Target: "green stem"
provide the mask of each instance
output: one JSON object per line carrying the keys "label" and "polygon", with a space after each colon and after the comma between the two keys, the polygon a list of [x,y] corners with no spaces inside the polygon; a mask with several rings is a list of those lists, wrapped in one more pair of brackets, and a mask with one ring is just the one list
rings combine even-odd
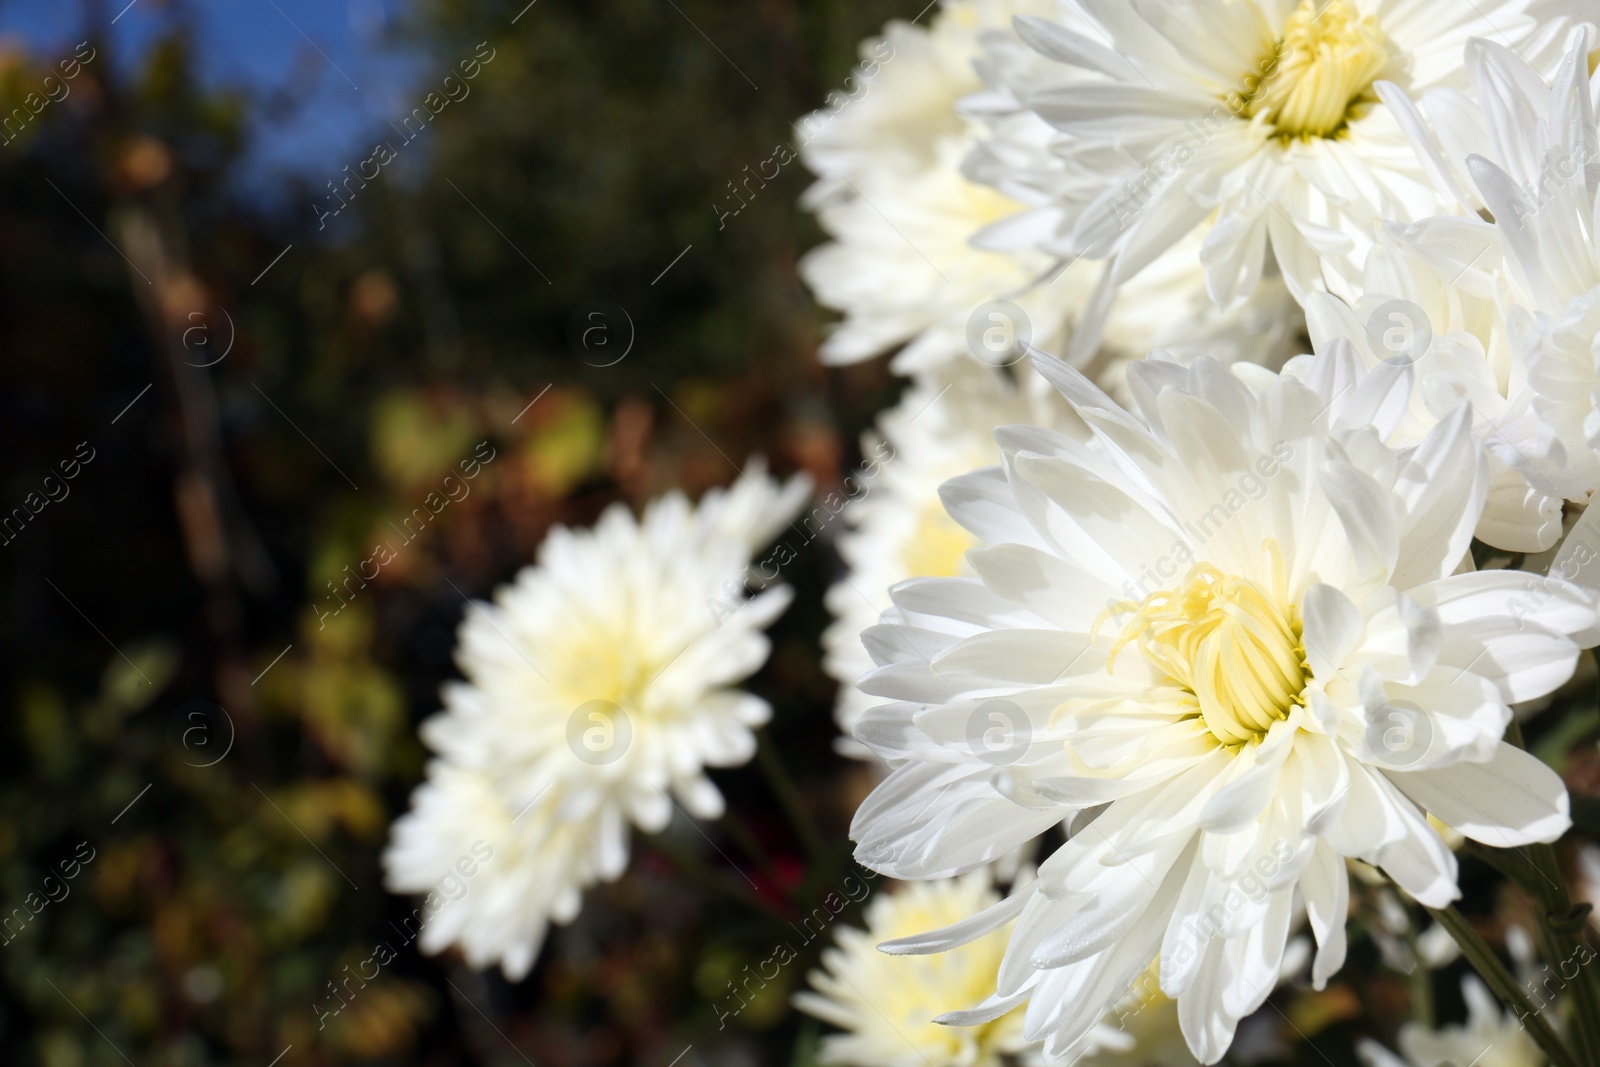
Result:
{"label": "green stem", "polygon": [[766,731],[762,730],[757,733],[758,759],[773,791],[791,823],[810,859],[815,862],[826,856],[827,848],[821,835],[806,809],[800,794],[778,756]]}
{"label": "green stem", "polygon": [[[1520,883],[1539,908],[1540,943],[1548,964],[1564,979],[1563,966],[1575,959],[1582,945],[1582,931],[1586,923],[1588,905],[1574,908],[1551,845],[1528,845],[1533,876]],[[1571,981],[1574,1001],[1572,1006],[1573,1034],[1578,1050],[1586,1063],[1600,1063],[1600,978],[1591,967],[1579,965]]]}
{"label": "green stem", "polygon": [[[1535,843],[1515,850],[1524,862],[1513,864],[1510,875],[1538,906],[1540,945],[1547,962],[1564,980],[1563,965],[1577,956],[1580,948],[1589,951],[1582,941],[1589,905],[1574,906],[1554,848],[1551,844]],[[1583,960],[1573,977],[1572,1030],[1577,1049],[1586,1064],[1600,1064],[1600,975]],[[1506,740],[1519,748],[1526,748],[1519,723],[1514,720],[1507,727]],[[1497,850],[1480,848],[1479,855]],[[1516,870],[1527,871],[1520,878]]]}
{"label": "green stem", "polygon": [[1484,940],[1456,908],[1450,906],[1443,909],[1428,908],[1429,913],[1449,932],[1473,967],[1493,992],[1510,1007],[1555,1067],[1579,1067],[1579,1062],[1529,1000],[1514,977]]}
{"label": "green stem", "polygon": [[1423,961],[1416,924],[1408,921],[1406,937],[1413,959],[1411,972],[1408,976],[1412,1003],[1412,1013],[1415,1020],[1429,1030],[1435,1027],[1435,1017],[1431,970]]}

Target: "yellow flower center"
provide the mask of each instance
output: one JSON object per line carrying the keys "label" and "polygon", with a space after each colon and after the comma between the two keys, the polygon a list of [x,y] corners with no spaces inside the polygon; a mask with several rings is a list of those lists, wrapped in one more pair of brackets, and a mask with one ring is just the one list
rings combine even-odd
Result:
{"label": "yellow flower center", "polygon": [[965,552],[975,544],[971,534],[949,517],[940,501],[936,498],[923,508],[911,536],[901,548],[902,561],[909,575],[915,577],[953,577],[965,573]]}
{"label": "yellow flower center", "polygon": [[1389,63],[1389,54],[1373,16],[1360,16],[1348,0],[1304,0],[1286,22],[1284,37],[1260,64],[1260,83],[1244,98],[1242,114],[1248,118],[1264,113],[1282,137],[1329,137],[1339,132],[1354,115],[1355,109],[1374,100],[1371,88]]}
{"label": "yellow flower center", "polygon": [[[950,1027],[931,1021],[938,1013],[977,1004],[993,992],[1011,932],[1010,925],[945,953],[894,957],[869,948],[863,965],[852,977],[851,987],[871,1006],[865,1018],[887,1022],[892,1029],[878,1034],[892,1054],[902,1054],[908,1043],[921,1054],[920,1063],[997,1065],[1006,1051],[1020,1043],[1023,1011],[1020,1007],[994,1020],[975,1026]],[[974,901],[959,883],[918,883],[895,890],[891,907],[869,915],[871,943],[919,934],[970,918],[976,907],[994,898],[985,896]],[[889,1063],[890,1056],[858,1062]]]}
{"label": "yellow flower center", "polygon": [[1140,603],[1126,602],[1110,609],[1113,613],[1134,612],[1112,648],[1111,659],[1126,645],[1135,641],[1153,664],[1196,697],[1201,717],[1211,733],[1224,745],[1237,746],[1263,736],[1273,723],[1286,717],[1293,706],[1303,704],[1307,670],[1298,610],[1249,579],[1226,576],[1206,563],[1193,567],[1179,588],[1153,593]]}
{"label": "yellow flower center", "polygon": [[592,702],[617,707],[630,714],[642,710],[644,694],[663,664],[646,655],[631,642],[603,633],[591,633],[580,624],[562,648],[553,648],[538,666],[547,673],[564,700],[576,706]]}

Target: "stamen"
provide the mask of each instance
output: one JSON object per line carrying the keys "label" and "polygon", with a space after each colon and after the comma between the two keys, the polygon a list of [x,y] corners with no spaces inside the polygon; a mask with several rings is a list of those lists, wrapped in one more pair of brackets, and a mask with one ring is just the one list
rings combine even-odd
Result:
{"label": "stamen", "polygon": [[1130,601],[1112,605],[1095,621],[1094,634],[1109,616],[1133,613],[1110,650],[1107,668],[1125,646],[1136,641],[1148,660],[1176,683],[1194,693],[1207,728],[1224,745],[1239,745],[1259,737],[1303,700],[1307,669],[1297,610],[1286,603],[1287,574],[1277,542],[1269,541],[1265,547],[1272,559],[1272,593],[1249,579],[1227,576],[1210,564],[1195,565],[1178,588],[1153,593],[1137,604]]}
{"label": "stamen", "polygon": [[1260,66],[1265,75],[1244,100],[1243,115],[1249,119],[1263,113],[1281,137],[1323,138],[1335,136],[1373,97],[1371,88],[1389,66],[1389,51],[1373,16],[1361,16],[1348,0],[1304,0],[1286,22],[1283,39]]}

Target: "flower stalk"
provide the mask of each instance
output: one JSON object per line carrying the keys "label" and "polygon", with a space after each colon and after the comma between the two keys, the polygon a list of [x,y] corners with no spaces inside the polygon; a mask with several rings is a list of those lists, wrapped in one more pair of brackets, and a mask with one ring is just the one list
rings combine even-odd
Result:
{"label": "flower stalk", "polygon": [[766,730],[757,731],[757,757],[771,787],[810,859],[814,862],[822,860],[829,852],[821,835],[806,809],[798,789],[782,763]]}
{"label": "flower stalk", "polygon": [[1436,1023],[1431,971],[1424,961],[1416,924],[1408,921],[1405,935],[1412,957],[1412,966],[1408,976],[1413,1018],[1422,1025],[1430,1029],[1434,1028]]}
{"label": "flower stalk", "polygon": [[1449,932],[1473,967],[1494,994],[1510,1007],[1555,1067],[1579,1067],[1579,1062],[1527,997],[1516,979],[1487,943],[1454,906],[1441,909],[1428,908],[1429,913]]}
{"label": "flower stalk", "polygon": [[[1519,860],[1510,860],[1510,852],[1481,847],[1475,850],[1478,855],[1497,854],[1491,861],[1523,889],[1538,907],[1540,944],[1548,964],[1558,969],[1582,950],[1589,953],[1572,978],[1568,980],[1572,995],[1573,1038],[1584,1063],[1600,1063],[1600,975],[1587,965],[1594,955],[1581,940],[1591,905],[1573,903],[1553,845],[1538,842],[1518,850]],[[1506,740],[1520,748],[1526,748],[1519,724],[1514,719],[1507,729]]]}

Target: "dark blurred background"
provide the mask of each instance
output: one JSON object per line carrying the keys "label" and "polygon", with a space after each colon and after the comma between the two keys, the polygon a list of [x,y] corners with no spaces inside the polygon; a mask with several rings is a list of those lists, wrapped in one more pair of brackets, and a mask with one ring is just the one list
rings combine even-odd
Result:
{"label": "dark blurred background", "polygon": [[[639,839],[628,876],[589,895],[580,921],[552,936],[533,975],[516,985],[410,949],[321,1031],[315,1006],[344,967],[366,958],[411,904],[383,891],[378,855],[425,762],[414,726],[435,708],[467,597],[484,597],[529,561],[552,523],[589,524],[607,503],[728,483],[750,453],[829,486],[855,458],[859,431],[894,394],[882,364],[825,372],[814,359],[821,321],[793,268],[818,235],[794,203],[809,179],[795,161],[723,226],[714,207],[848,73],[859,39],[919,7],[883,0],[605,0],[219,0],[215,2],[0,1],[0,415],[4,744],[0,748],[0,1059],[59,1067],[237,1064],[619,1064],[718,1063],[811,1063],[817,1031],[786,1008],[807,967],[790,967],[726,1030],[709,1004],[744,964],[771,953],[771,917],[724,903],[716,890],[734,874],[698,837],[698,890]],[[777,706],[773,734],[828,847],[807,854],[759,767],[717,774],[742,822],[706,828],[734,856],[761,857],[761,887],[779,914],[800,887],[837,876],[864,772],[832,755],[831,685],[819,671],[820,591],[836,564],[819,550],[788,569],[802,595],[775,631],[775,654],[751,686]],[[498,458],[381,576],[347,603],[332,588],[482,440]]]}

